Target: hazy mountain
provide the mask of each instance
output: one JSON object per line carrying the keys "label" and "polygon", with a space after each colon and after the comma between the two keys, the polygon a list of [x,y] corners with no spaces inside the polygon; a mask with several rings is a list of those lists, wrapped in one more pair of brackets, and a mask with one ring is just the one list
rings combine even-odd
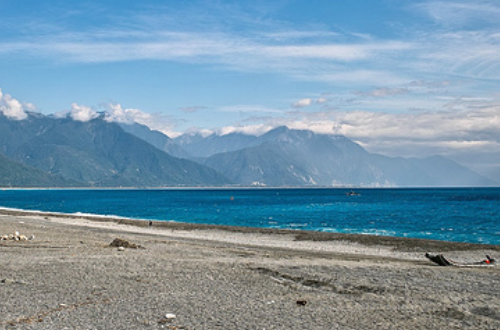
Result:
{"label": "hazy mountain", "polygon": [[[292,130],[285,127],[276,128],[261,136],[253,136],[240,133],[234,133],[221,136],[184,135],[174,139],[140,124],[124,125],[106,122],[102,117],[86,122],[31,113],[26,119],[18,121],[0,115],[0,154],[0,185],[29,186],[64,186],[81,185],[114,187],[119,186],[219,186],[231,183],[247,186],[252,185],[283,186],[364,186],[368,187],[387,186],[482,186],[499,185],[450,160],[439,156],[422,159],[393,158],[370,153],[346,137],[318,134],[305,130]],[[198,160],[180,159],[171,155]]]}
{"label": "hazy mountain", "polygon": [[12,160],[0,154],[0,187],[57,187],[80,186],[83,184],[77,182],[66,180],[60,176],[47,173],[39,169],[34,168]]}
{"label": "hazy mountain", "polygon": [[495,184],[491,180],[484,177],[457,163],[444,157],[438,156],[421,159],[409,159],[409,161],[416,165],[427,174],[436,185],[447,186],[487,186]]}
{"label": "hazy mountain", "polygon": [[256,136],[239,133],[232,133],[225,135],[212,134],[205,137],[200,134],[185,134],[173,139],[175,143],[182,147],[186,152],[190,154],[192,158],[204,158],[209,157],[215,154],[234,151],[258,145],[259,143]]}
{"label": "hazy mountain", "polygon": [[307,171],[292,163],[288,154],[277,145],[270,143],[265,143],[255,147],[246,148],[241,150],[217,154],[206,159],[204,163],[222,173],[233,181],[243,185],[293,186],[301,186],[309,183],[313,184]]}
{"label": "hazy mountain", "polygon": [[495,183],[448,159],[441,157],[432,157],[424,159],[414,159],[394,158],[370,153],[346,137],[318,134],[305,130],[292,130],[285,127],[279,127],[259,137],[254,137],[237,133],[227,135],[220,137],[210,135],[205,143],[201,136],[191,141],[180,137],[175,141],[183,141],[182,147],[193,152],[203,145],[203,155],[209,155],[202,163],[214,168],[235,182],[244,185],[255,184],[273,186],[289,185],[294,186],[324,186],[349,185],[374,187],[379,186],[489,186]]}
{"label": "hazy mountain", "polygon": [[169,137],[166,135],[158,131],[152,130],[147,126],[136,123],[130,124],[119,124],[126,132],[134,135],[140,138],[154,146],[159,149],[175,157],[182,158],[190,158],[191,155]]}
{"label": "hazy mountain", "polygon": [[53,174],[57,174],[69,180],[73,180],[94,186],[137,186],[222,185],[229,181],[214,170],[191,161],[174,158],[143,140],[126,132],[117,124],[107,122],[101,118],[85,122],[75,121],[71,119],[49,117],[38,114],[31,114],[26,120],[14,121],[0,115],[0,152],[12,159]]}

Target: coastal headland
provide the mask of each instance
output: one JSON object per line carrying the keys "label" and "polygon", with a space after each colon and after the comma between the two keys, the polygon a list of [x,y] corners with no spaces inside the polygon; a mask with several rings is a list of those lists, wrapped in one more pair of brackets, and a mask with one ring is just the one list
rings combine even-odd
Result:
{"label": "coastal headland", "polygon": [[[361,235],[351,235],[298,231],[202,225],[8,210],[0,210],[0,236],[18,234],[31,240],[0,240],[0,329],[309,329],[500,329],[500,266],[463,268],[438,266],[425,258],[425,252],[442,253],[452,259],[466,262],[481,260],[487,254],[499,260],[500,246]],[[125,244],[110,244],[117,239]]]}

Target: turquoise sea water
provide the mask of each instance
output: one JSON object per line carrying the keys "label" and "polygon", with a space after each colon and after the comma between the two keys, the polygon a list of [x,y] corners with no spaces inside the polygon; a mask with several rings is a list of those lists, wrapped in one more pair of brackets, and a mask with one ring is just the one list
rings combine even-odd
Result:
{"label": "turquoise sea water", "polygon": [[147,190],[0,190],[0,207],[67,213],[78,213],[121,216],[130,218],[238,226],[280,228],[349,233],[397,236],[491,244],[500,244],[500,188],[479,188],[457,189],[357,189],[358,196],[346,196],[347,189],[213,189]]}

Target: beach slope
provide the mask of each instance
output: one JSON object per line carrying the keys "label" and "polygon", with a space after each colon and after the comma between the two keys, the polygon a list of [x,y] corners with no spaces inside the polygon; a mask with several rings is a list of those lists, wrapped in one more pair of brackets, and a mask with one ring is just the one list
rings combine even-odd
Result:
{"label": "beach slope", "polygon": [[[499,256],[500,247],[428,241],[359,236],[329,235],[288,231],[228,228],[181,224],[164,224],[116,219],[100,219],[62,215],[4,211],[0,211],[0,236],[18,233],[33,239],[20,241],[0,240],[0,329],[287,329],[500,329],[500,267],[467,268],[441,267],[433,264],[424,257],[425,252],[444,253],[449,257],[465,261],[483,259],[485,254]],[[117,237],[136,246],[120,248],[110,245]]]}

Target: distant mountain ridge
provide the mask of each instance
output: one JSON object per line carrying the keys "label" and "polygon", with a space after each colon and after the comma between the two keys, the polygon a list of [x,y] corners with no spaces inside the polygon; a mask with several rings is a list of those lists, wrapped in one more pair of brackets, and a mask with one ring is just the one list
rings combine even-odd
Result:
{"label": "distant mountain ridge", "polygon": [[172,139],[141,124],[120,124],[108,122],[101,117],[85,122],[34,113],[30,113],[27,119],[16,121],[0,115],[0,186],[68,186],[113,187],[241,186],[298,187],[423,187],[452,186],[499,186],[495,183],[450,160],[439,156],[422,159],[389,157],[370,153],[353,141],[343,136],[319,134],[306,130],[296,130],[285,127],[278,127],[260,136],[235,133],[224,135],[183,135]]}
{"label": "distant mountain ridge", "polygon": [[199,152],[194,159],[215,169],[233,181],[243,185],[288,186],[351,186],[374,187],[411,187],[444,186],[490,186],[498,184],[448,159],[438,156],[421,159],[394,158],[370,153],[351,140],[343,136],[319,134],[306,130],[293,130],[286,127],[278,127],[259,137],[236,133],[220,136],[214,134],[205,138],[200,136],[190,137],[182,136],[173,140],[190,153]]}
{"label": "distant mountain ridge", "polygon": [[86,122],[76,121],[69,118],[58,118],[45,116],[38,114],[30,114],[27,119],[15,121],[0,115],[0,153],[13,160],[49,173],[57,175],[71,181],[80,182],[83,186],[112,187],[207,186],[228,184],[229,180],[212,169],[188,160],[176,158],[158,149],[141,139],[124,131],[118,124],[106,122],[102,117]]}

